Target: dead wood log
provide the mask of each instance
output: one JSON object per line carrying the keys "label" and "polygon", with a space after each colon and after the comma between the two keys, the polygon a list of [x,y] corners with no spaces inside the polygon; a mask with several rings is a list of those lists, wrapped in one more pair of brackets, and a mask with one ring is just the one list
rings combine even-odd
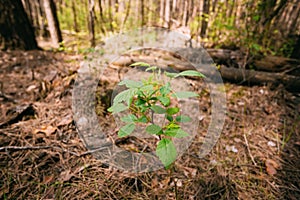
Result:
{"label": "dead wood log", "polygon": [[[258,71],[246,69],[230,67],[224,66],[226,65],[221,65],[220,70],[221,75],[223,79],[229,82],[241,84],[255,85],[259,85],[270,84],[274,86],[283,85],[290,91],[296,92],[300,92],[300,76],[287,73],[291,71],[284,69],[288,71],[278,72],[274,72]],[[167,67],[171,67],[177,71],[182,71],[186,70],[195,69],[192,65],[187,62],[183,61],[179,59],[171,60],[172,59],[164,60],[164,59],[151,56],[136,56],[124,55],[117,60],[113,62],[113,65],[122,66],[128,66],[133,63],[142,61],[148,63],[152,65],[157,65],[163,68]],[[224,54],[220,51],[215,51],[214,56],[220,55],[223,59],[233,54],[228,54],[228,52]],[[280,58],[281,62],[287,63],[291,59],[281,59]],[[271,68],[276,65],[271,66],[271,63],[270,66],[266,66]],[[271,57],[264,60],[271,59]]]}
{"label": "dead wood log", "polygon": [[300,77],[298,76],[289,75],[284,73],[267,72],[250,70],[237,68],[230,68],[223,66],[220,69],[220,71],[222,78],[226,80],[234,83],[245,84],[255,85],[270,84],[276,86],[280,85],[281,84],[288,90],[294,92],[300,92]]}
{"label": "dead wood log", "polygon": [[[277,72],[292,71],[293,68],[300,66],[300,60],[289,58],[277,56],[268,55],[266,56],[255,56],[251,57],[250,61],[248,60],[246,64],[246,66],[249,70],[249,68],[261,71],[272,72]],[[235,51],[223,49],[207,49],[207,51],[214,61],[216,63],[222,65],[222,64],[227,66],[228,67],[235,67],[237,68],[242,67],[245,61],[245,56],[247,56],[240,51]]]}

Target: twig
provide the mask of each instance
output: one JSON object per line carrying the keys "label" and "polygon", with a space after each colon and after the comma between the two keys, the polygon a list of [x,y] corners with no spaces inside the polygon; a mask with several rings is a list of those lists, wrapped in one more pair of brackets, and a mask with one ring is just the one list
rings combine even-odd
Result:
{"label": "twig", "polygon": [[250,150],[248,141],[246,136],[244,132],[244,138],[248,152],[251,159],[254,165],[257,166],[257,164],[254,159],[252,155]]}
{"label": "twig", "polygon": [[98,148],[80,153],[79,154],[75,152],[64,149],[59,147],[53,146],[6,146],[4,147],[0,147],[0,152],[3,151],[7,151],[11,150],[15,151],[30,150],[34,150],[49,149],[53,149],[58,150],[60,151],[69,153],[78,157],[80,157],[84,156],[88,154],[91,154],[95,152],[100,151],[106,148],[108,148],[107,146]]}

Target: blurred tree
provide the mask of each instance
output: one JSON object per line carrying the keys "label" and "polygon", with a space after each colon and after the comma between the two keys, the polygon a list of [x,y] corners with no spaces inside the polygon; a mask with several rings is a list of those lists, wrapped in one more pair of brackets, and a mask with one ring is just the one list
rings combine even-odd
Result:
{"label": "blurred tree", "polygon": [[23,6],[21,0],[0,0],[0,30],[1,46],[5,49],[12,49],[10,50],[16,49],[27,50],[38,49],[38,46],[35,37],[34,31],[27,16]]}
{"label": "blurred tree", "polygon": [[77,17],[76,4],[75,0],[72,0],[72,9],[74,24],[73,22],[73,27],[75,32],[79,32],[77,20]]}
{"label": "blurred tree", "polygon": [[90,41],[91,47],[95,47],[95,27],[94,29],[95,25],[95,4],[94,0],[90,0],[88,1],[89,7],[89,15],[88,22],[89,20],[88,26]]}
{"label": "blurred tree", "polygon": [[44,4],[44,7],[47,20],[50,33],[53,45],[57,48],[59,47],[63,39],[62,38],[61,29],[60,31],[59,23],[56,12],[56,8],[55,4],[53,0],[43,0]]}

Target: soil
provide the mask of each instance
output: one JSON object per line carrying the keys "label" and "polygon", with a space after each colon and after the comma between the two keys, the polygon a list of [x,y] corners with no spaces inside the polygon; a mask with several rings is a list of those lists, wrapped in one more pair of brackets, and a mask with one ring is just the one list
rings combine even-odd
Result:
{"label": "soil", "polygon": [[[227,97],[227,113],[222,133],[217,143],[209,154],[202,159],[197,156],[210,122],[211,106],[209,91],[195,80],[190,80],[191,84],[201,95],[199,106],[203,115],[199,116],[199,129],[189,148],[177,159],[172,173],[164,169],[152,172],[135,174],[121,171],[95,158],[92,151],[86,148],[79,135],[72,117],[72,93],[80,64],[86,55],[46,51],[12,51],[8,52],[0,52],[0,145],[0,199],[177,199],[203,199],[300,199],[300,94],[288,92],[279,86],[271,89],[267,86],[242,86],[225,83],[225,89]],[[110,97],[113,89],[118,80],[112,72],[99,82],[97,102],[95,109],[100,123],[111,140],[121,148],[141,151],[137,140],[130,138],[120,140],[116,136],[118,129],[111,115],[105,109],[110,106]]]}

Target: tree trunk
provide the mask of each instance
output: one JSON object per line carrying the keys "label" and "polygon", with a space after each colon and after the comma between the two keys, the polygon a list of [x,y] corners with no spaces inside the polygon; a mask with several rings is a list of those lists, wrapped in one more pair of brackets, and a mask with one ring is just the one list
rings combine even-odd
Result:
{"label": "tree trunk", "polygon": [[49,32],[46,27],[45,22],[43,19],[45,15],[43,7],[43,3],[42,0],[36,0],[34,4],[34,11],[35,15],[34,16],[36,21],[38,25],[38,34],[44,38],[49,38],[50,36]]}
{"label": "tree trunk", "polygon": [[141,25],[142,27],[146,24],[145,20],[144,5],[144,0],[141,0],[141,9],[140,7],[141,11]]}
{"label": "tree trunk", "polygon": [[164,26],[170,28],[170,0],[166,0],[165,11],[164,22]]}
{"label": "tree trunk", "polygon": [[27,50],[38,49],[37,43],[35,37],[34,31],[30,23],[23,6],[21,0],[0,0],[0,33],[1,43],[1,47],[3,44],[4,49],[16,49]]}
{"label": "tree trunk", "polygon": [[129,0],[127,3],[125,16],[122,22],[121,23],[121,29],[120,27],[121,31],[123,31],[123,28],[126,23],[127,20],[130,13],[131,7],[131,0]]}
{"label": "tree trunk", "polygon": [[114,32],[113,21],[114,21],[113,18],[112,10],[113,8],[111,0],[108,0],[108,8],[109,22],[111,31],[110,29],[110,31]]}
{"label": "tree trunk", "polygon": [[23,5],[29,19],[29,20],[33,27],[34,27],[34,23],[33,16],[32,7],[29,0],[23,0]]}
{"label": "tree trunk", "polygon": [[208,26],[208,22],[207,18],[209,14],[210,3],[209,3],[210,1],[209,0],[205,0],[203,3],[203,10],[202,19],[203,17],[201,24],[201,30],[200,35],[202,38],[206,36],[206,31]]}
{"label": "tree trunk", "polygon": [[160,12],[159,17],[160,15],[160,21],[163,23],[160,25],[164,26],[164,12],[165,8],[164,10],[165,5],[164,0],[160,0]]}
{"label": "tree trunk", "polygon": [[44,7],[47,20],[50,33],[52,41],[52,43],[56,49],[57,48],[59,47],[61,42],[62,42],[62,36],[61,31],[59,26],[59,22],[57,17],[56,8],[55,4],[53,0],[43,0],[44,4]]}
{"label": "tree trunk", "polygon": [[294,45],[293,50],[291,54],[291,58],[300,59],[300,35],[298,35],[296,39],[296,41]]}
{"label": "tree trunk", "polygon": [[189,6],[188,0],[184,0],[184,7],[182,20],[182,24],[183,26],[187,26],[189,12],[188,11],[188,4]]}
{"label": "tree trunk", "polygon": [[79,32],[77,20],[76,4],[75,0],[72,0],[72,5],[73,19],[73,27],[75,32]]}
{"label": "tree trunk", "polygon": [[102,0],[98,0],[99,11],[100,19],[99,17],[100,21],[99,19],[100,26],[99,24],[102,33],[103,33],[105,36],[107,32],[106,29],[105,25],[106,21],[104,18],[103,11]]}
{"label": "tree trunk", "polygon": [[89,23],[88,27],[89,31],[90,43],[91,47],[95,47],[95,33],[94,24],[95,26],[94,19],[95,15],[94,10],[95,5],[94,0],[90,0],[88,1],[89,5],[89,20],[88,25]]}

